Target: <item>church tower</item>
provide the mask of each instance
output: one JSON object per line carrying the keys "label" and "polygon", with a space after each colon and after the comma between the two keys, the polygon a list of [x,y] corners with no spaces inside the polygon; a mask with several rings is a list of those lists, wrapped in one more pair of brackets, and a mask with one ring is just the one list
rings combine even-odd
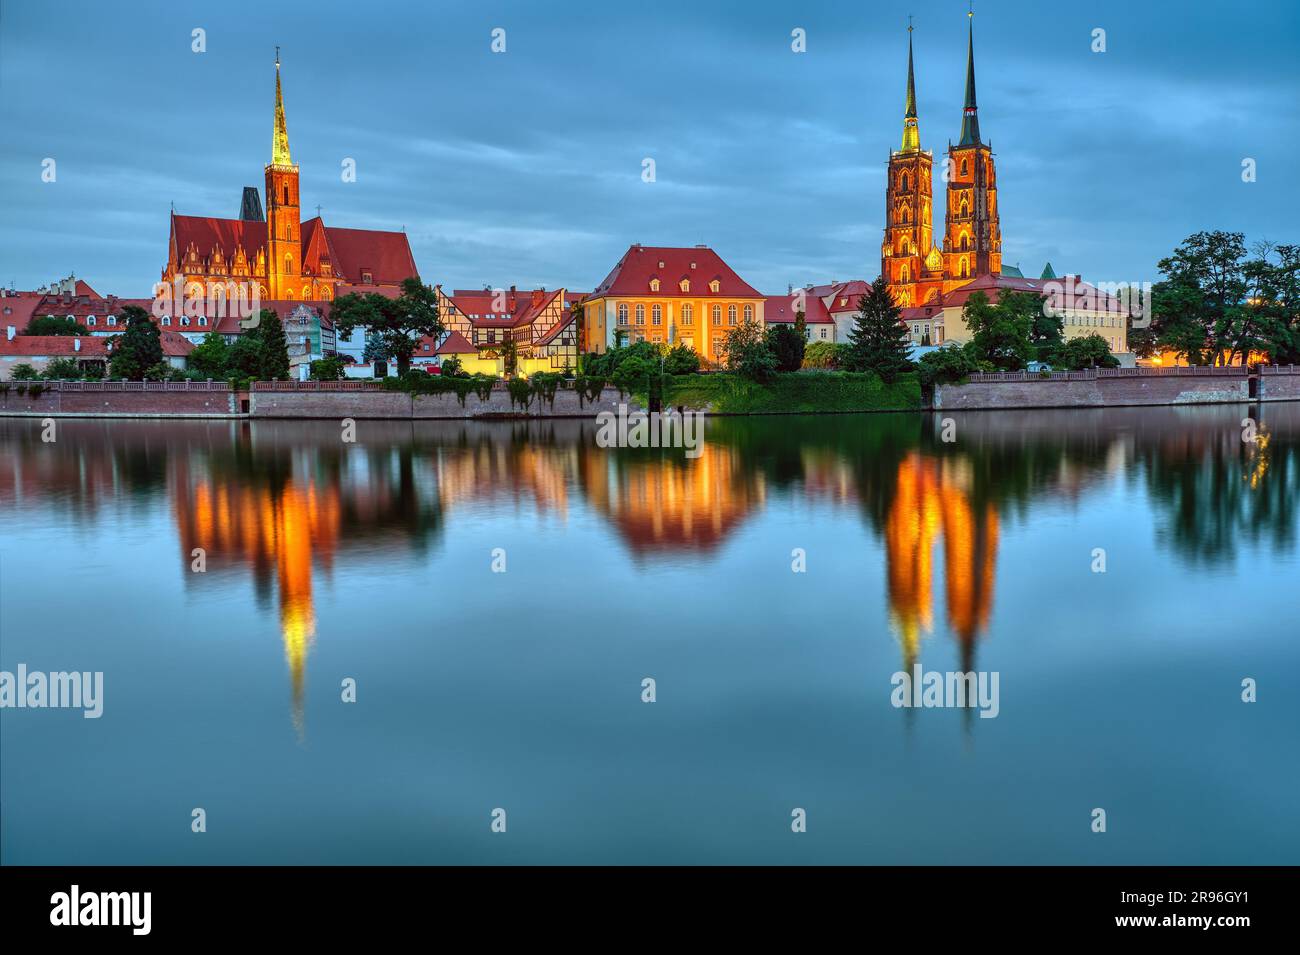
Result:
{"label": "church tower", "polygon": [[966,84],[960,140],[955,147],[949,144],[947,169],[948,177],[944,243],[943,247],[947,280],[944,284],[945,291],[964,285],[976,276],[1001,273],[1001,245],[995,168],[990,145],[982,142],[978,121],[973,53],[973,11],[969,16]]}
{"label": "church tower", "polygon": [[881,275],[893,294],[896,303],[903,308],[924,304],[942,291],[943,258],[934,246],[932,202],[933,198],[932,153],[921,149],[916,101],[912,45],[912,27],[909,23],[909,50],[906,101],[901,149],[890,153],[886,187],[885,232],[881,250]]}
{"label": "church tower", "polygon": [[271,299],[295,299],[301,273],[301,226],[299,202],[299,169],[291,160],[281,88],[279,51],[277,46],[276,57],[275,119],[271,162],[265,168],[267,239],[267,291]]}

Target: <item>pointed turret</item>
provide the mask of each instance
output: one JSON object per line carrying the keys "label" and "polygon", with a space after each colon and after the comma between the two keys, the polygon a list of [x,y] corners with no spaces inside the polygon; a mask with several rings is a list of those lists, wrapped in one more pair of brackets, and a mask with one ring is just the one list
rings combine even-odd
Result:
{"label": "pointed turret", "polygon": [[273,138],[272,165],[292,165],[281,86],[279,53],[277,48],[276,55],[275,124]]}
{"label": "pointed turret", "polygon": [[914,151],[919,150],[919,132],[917,116],[912,44],[912,27],[910,23],[908,27],[909,39],[909,51],[904,130],[902,144],[902,151]]}
{"label": "pointed turret", "polygon": [[966,76],[966,87],[959,147],[978,145],[980,141],[980,135],[977,111],[975,76],[973,58],[973,11],[968,14],[969,20],[968,45],[968,56]]}

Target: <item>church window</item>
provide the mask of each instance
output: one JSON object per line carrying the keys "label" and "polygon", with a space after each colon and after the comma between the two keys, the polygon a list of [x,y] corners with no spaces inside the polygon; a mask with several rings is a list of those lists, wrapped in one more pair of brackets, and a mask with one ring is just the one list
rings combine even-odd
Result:
{"label": "church window", "polygon": [[969,214],[969,206],[964,198],[961,205],[960,212],[961,217],[967,217]]}
{"label": "church window", "polygon": [[964,258],[961,261],[960,270],[960,274],[963,278],[969,276],[968,260]]}
{"label": "church window", "polygon": [[900,182],[900,189],[905,192],[908,190],[909,180],[906,172],[904,172],[901,177]]}
{"label": "church window", "polygon": [[962,234],[960,241],[960,246],[959,246],[962,251],[965,251],[969,249],[969,236],[966,234]]}
{"label": "church window", "polygon": [[652,325],[658,326],[662,325],[662,305],[656,304],[652,306],[651,317]]}
{"label": "church window", "polygon": [[310,300],[312,296],[310,286],[304,286],[302,290],[302,296],[304,300]]}
{"label": "church window", "polygon": [[286,184],[283,189],[284,198],[283,203],[286,206],[290,204],[289,193],[289,188],[287,184]]}
{"label": "church window", "polygon": [[964,157],[961,164],[961,174],[964,178],[968,173],[968,162]]}
{"label": "church window", "polygon": [[641,326],[645,325],[645,309],[643,304],[637,304],[635,308],[635,315],[636,325]]}
{"label": "church window", "polygon": [[728,305],[728,324],[733,326],[737,324],[737,309],[735,305]]}
{"label": "church window", "polygon": [[900,272],[900,280],[905,283],[910,281],[910,270],[908,265],[904,264]]}
{"label": "church window", "polygon": [[907,207],[903,207],[901,214],[901,222],[907,225],[910,221],[910,215],[909,211]]}
{"label": "church window", "polygon": [[681,311],[681,323],[684,325],[689,326],[693,324],[693,306],[688,303],[682,306]]}

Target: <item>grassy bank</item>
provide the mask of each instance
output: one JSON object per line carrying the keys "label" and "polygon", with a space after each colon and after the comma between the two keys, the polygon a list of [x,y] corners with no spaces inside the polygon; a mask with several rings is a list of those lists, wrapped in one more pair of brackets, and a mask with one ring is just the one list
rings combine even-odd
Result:
{"label": "grassy bank", "polygon": [[734,414],[796,412],[800,413],[909,410],[921,408],[920,385],[915,374],[904,375],[889,385],[873,374],[805,371],[780,375],[769,384],[760,384],[729,374],[692,375],[675,377],[665,397],[665,406]]}

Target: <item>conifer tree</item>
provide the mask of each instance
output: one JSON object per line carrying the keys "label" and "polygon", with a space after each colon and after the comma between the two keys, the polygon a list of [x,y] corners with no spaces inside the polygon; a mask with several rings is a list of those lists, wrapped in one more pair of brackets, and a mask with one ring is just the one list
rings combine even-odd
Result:
{"label": "conifer tree", "polygon": [[859,309],[849,339],[845,363],[850,371],[873,371],[887,382],[892,382],[897,375],[910,369],[910,344],[906,327],[900,320],[900,310],[882,277],[877,279],[859,301]]}

